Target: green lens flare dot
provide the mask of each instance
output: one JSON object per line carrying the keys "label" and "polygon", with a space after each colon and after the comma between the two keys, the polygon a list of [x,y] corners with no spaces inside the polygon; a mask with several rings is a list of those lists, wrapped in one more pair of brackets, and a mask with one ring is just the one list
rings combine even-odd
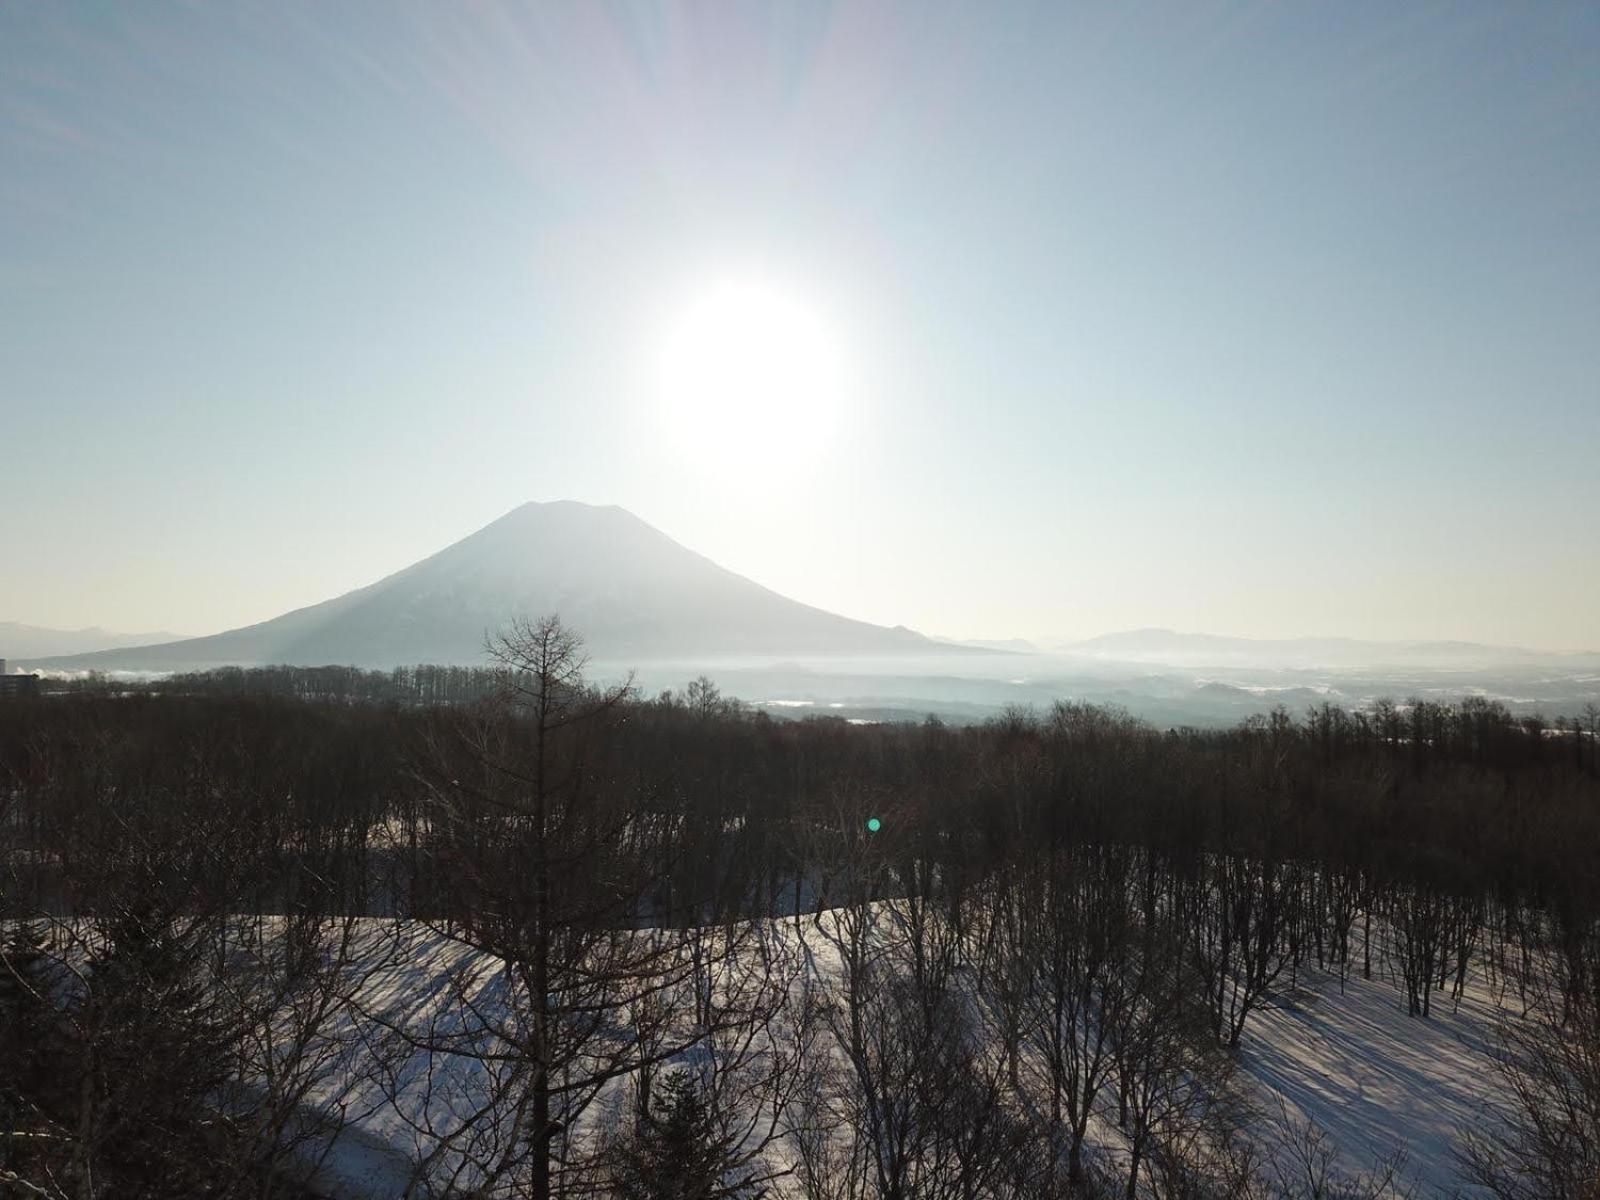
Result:
{"label": "green lens flare dot", "polygon": [[881,821],[876,816],[868,819],[866,824],[869,831],[874,833],[879,831],[881,827]]}

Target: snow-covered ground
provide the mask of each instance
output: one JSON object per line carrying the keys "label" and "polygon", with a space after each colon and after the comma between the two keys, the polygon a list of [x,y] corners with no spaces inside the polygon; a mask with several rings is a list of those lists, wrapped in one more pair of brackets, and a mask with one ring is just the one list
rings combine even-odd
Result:
{"label": "snow-covered ground", "polygon": [[1492,1027],[1497,1011],[1485,987],[1468,987],[1456,1012],[1439,992],[1430,1018],[1408,1017],[1404,991],[1385,979],[1362,980],[1358,971],[1341,989],[1337,976],[1313,971],[1308,985],[1251,1018],[1240,1048],[1240,1066],[1253,1082],[1264,1111],[1272,1112],[1281,1098],[1294,1118],[1311,1120],[1332,1139],[1346,1171],[1365,1170],[1399,1152],[1405,1155],[1405,1172],[1422,1184],[1422,1194],[1449,1193],[1460,1186],[1455,1149],[1461,1130],[1494,1118],[1484,1110],[1498,1081],[1493,1055]]}
{"label": "snow-covered ground", "polygon": [[[1455,1153],[1461,1131],[1493,1119],[1486,1106],[1498,1081],[1493,1059],[1492,1026],[1499,1011],[1492,993],[1478,972],[1457,1006],[1441,991],[1429,1020],[1407,1016],[1404,990],[1378,973],[1368,982],[1357,969],[1342,985],[1337,974],[1302,968],[1292,989],[1286,974],[1268,1006],[1249,1019],[1237,1061],[1255,1108],[1272,1119],[1314,1123],[1337,1149],[1340,1168],[1354,1174],[1403,1153],[1405,1175],[1419,1184],[1418,1196],[1465,1194]],[[356,1123],[334,1148],[316,1178],[328,1195],[378,1199],[404,1196],[418,1158],[439,1147],[454,1125],[490,1092],[488,1074],[479,1064],[420,1051],[394,1065],[387,1090],[375,1086],[349,1106]],[[392,956],[390,965],[365,977],[362,1005],[372,1011],[422,1013],[444,1002],[443,980],[464,952],[419,928],[373,922],[372,953]],[[838,970],[834,949],[822,932],[829,915],[779,923],[784,939],[802,939],[806,970],[823,975]],[[477,998],[492,1002],[498,976],[487,970],[478,982]],[[1266,1124],[1252,1132],[1260,1143],[1272,1142],[1275,1131]]]}

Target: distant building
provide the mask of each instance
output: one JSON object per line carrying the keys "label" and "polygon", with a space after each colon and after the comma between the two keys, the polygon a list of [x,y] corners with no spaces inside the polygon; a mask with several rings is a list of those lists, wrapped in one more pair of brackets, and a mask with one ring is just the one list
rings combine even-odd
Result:
{"label": "distant building", "polygon": [[0,657],[0,699],[15,697],[37,696],[39,692],[39,676],[35,674],[8,674],[6,660]]}

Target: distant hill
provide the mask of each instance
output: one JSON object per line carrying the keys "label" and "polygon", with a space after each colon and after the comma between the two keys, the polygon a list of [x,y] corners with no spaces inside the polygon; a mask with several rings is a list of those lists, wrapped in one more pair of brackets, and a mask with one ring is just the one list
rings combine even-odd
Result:
{"label": "distant hill", "polygon": [[75,654],[110,649],[181,641],[183,636],[171,632],[119,633],[95,627],[73,630],[52,629],[8,621],[0,621],[0,657],[15,662],[23,659]]}
{"label": "distant hill", "polygon": [[1022,638],[993,639],[940,637],[938,640],[954,645],[996,653],[1013,654],[1040,654],[1040,648],[1034,643]]}
{"label": "distant hill", "polygon": [[783,597],[688,550],[624,509],[563,501],[526,504],[466,538],[363,589],[250,626],[180,642],[50,659],[31,664],[52,669],[188,670],[231,664],[346,664],[380,668],[415,663],[480,664],[486,634],[515,617],[557,613],[583,637],[594,660],[637,661],[757,654],[862,655],[963,652],[901,627],[888,628],[846,618]]}
{"label": "distant hill", "polygon": [[1488,665],[1535,662],[1555,658],[1593,658],[1593,654],[1556,655],[1515,647],[1502,647],[1459,641],[1367,641],[1345,638],[1257,639],[1172,631],[1167,629],[1142,629],[1108,634],[1052,647],[1058,653],[1123,662],[1140,662],[1192,666],[1348,667],[1382,665],[1429,667],[1435,669],[1466,669]]}

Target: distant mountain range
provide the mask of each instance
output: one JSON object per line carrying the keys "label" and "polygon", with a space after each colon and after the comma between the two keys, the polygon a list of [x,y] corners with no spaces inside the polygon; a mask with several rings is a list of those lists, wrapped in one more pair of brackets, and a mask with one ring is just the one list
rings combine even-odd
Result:
{"label": "distant mountain range", "polygon": [[377,668],[419,663],[468,664],[485,662],[484,637],[514,618],[556,613],[583,637],[592,659],[623,662],[751,655],[913,655],[929,651],[964,653],[907,629],[860,622],[791,600],[713,563],[621,508],[565,501],[525,504],[466,538],[367,587],[267,621],[206,637],[36,659],[29,664],[49,669],[193,670],[232,664],[346,664]]}
{"label": "distant mountain range", "polygon": [[[1214,705],[1224,697],[1192,690],[1203,685],[1228,691],[1229,710],[1273,698],[1300,703],[1297,688],[1344,689],[1357,673],[1379,671],[1358,693],[1396,688],[1406,693],[1445,677],[1457,688],[1500,680],[1488,693],[1557,700],[1540,681],[1553,672],[1578,671],[1559,696],[1592,694],[1600,654],[1559,655],[1455,641],[1378,642],[1343,638],[1253,639],[1142,628],[1071,642],[932,639],[907,629],[857,621],[791,600],[713,563],[622,509],[563,501],[522,506],[461,541],[366,587],[267,621],[202,638],[53,630],[0,622],[0,653],[14,669],[180,671],[228,665],[347,664],[377,669],[417,663],[473,664],[486,662],[485,637],[513,619],[555,613],[583,637],[596,666],[647,668],[640,677],[681,684],[685,667],[747,672],[746,683],[782,698],[784,678],[808,697],[816,690],[809,676],[823,658],[854,660],[821,669],[902,681],[899,692],[966,704],[1039,703],[1052,696],[1094,697],[1143,709],[1151,702]],[[873,694],[859,679],[831,703]]]}
{"label": "distant mountain range", "polygon": [[942,637],[938,640],[955,645],[998,653],[1015,654],[1041,654],[1041,648],[1035,643],[1022,638],[991,639],[987,638],[958,638]]}
{"label": "distant mountain range", "polygon": [[0,657],[13,661],[51,656],[71,655],[94,651],[183,640],[183,636],[171,632],[119,633],[95,627],[73,630],[52,629],[9,621],[0,621]]}
{"label": "distant mountain range", "polygon": [[1173,631],[1166,629],[1142,629],[1103,635],[1080,641],[1056,644],[1050,648],[1058,654],[1128,663],[1139,662],[1177,666],[1236,666],[1322,668],[1386,666],[1416,666],[1444,670],[1554,660],[1600,658],[1600,653],[1558,654],[1460,641],[1368,641],[1346,638],[1255,639]]}

